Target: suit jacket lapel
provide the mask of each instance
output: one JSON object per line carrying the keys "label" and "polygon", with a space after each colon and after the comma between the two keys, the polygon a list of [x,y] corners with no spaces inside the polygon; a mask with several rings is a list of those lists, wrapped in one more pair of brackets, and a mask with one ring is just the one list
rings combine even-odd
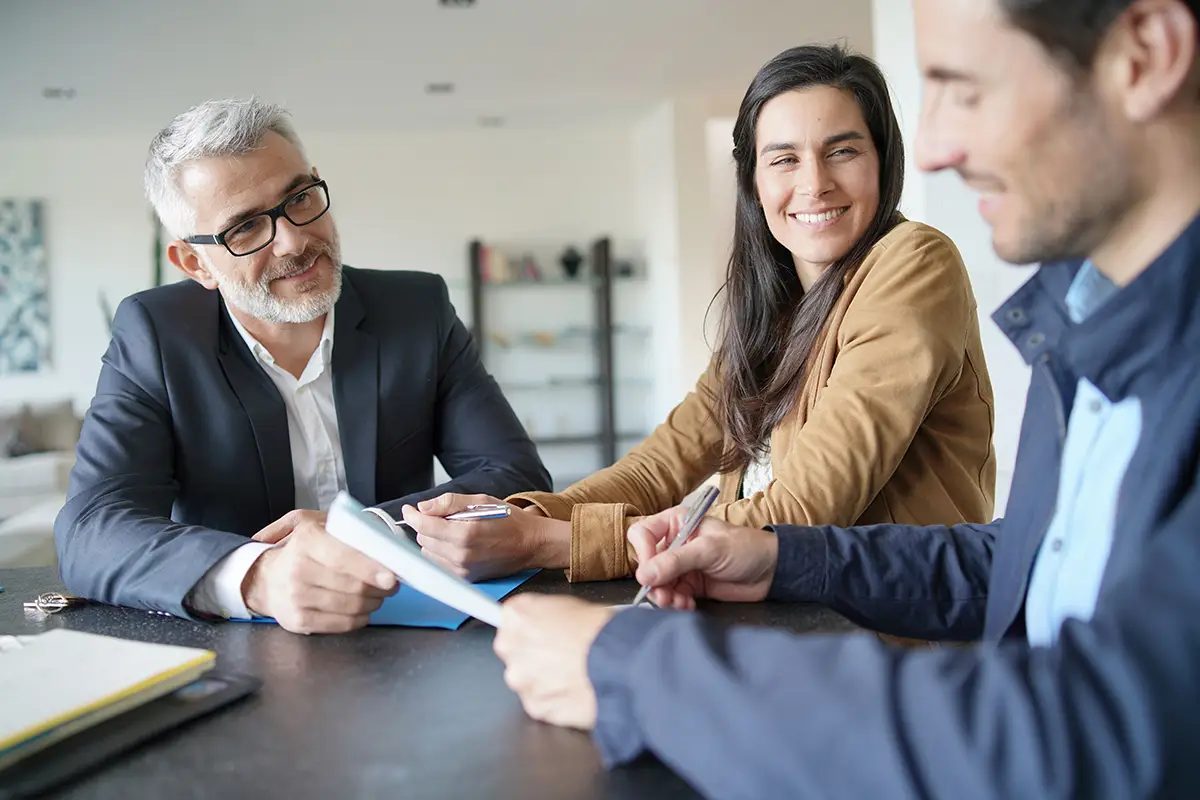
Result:
{"label": "suit jacket lapel", "polygon": [[379,362],[377,337],[366,328],[365,309],[348,273],[343,274],[343,287],[335,315],[332,359],[334,395],[348,491],[357,500],[367,506],[377,502],[376,491],[377,421],[379,397]]}
{"label": "suit jacket lapel", "polygon": [[219,322],[218,359],[228,381],[248,417],[261,463],[271,520],[277,519],[295,508],[295,487],[286,408],[275,386],[257,364],[229,318],[223,302],[218,300]]}

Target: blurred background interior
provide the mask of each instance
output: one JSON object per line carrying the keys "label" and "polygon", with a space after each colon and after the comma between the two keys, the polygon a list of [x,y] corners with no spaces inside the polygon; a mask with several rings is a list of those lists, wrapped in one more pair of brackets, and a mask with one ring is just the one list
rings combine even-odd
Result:
{"label": "blurred background interior", "polygon": [[[717,305],[709,305],[722,283],[731,235],[734,192],[730,134],[741,95],[761,63],[793,44],[842,40],[879,60],[891,82],[910,150],[921,99],[908,3],[897,0],[484,0],[180,2],[61,0],[0,0],[0,567],[53,564],[52,522],[62,504],[79,426],[95,387],[113,308],[130,293],[183,277],[163,256],[164,240],[140,186],[148,140],[176,114],[207,98],[256,95],[288,107],[311,159],[328,182],[346,264],[367,268],[423,270],[443,275],[456,308],[481,345],[483,358],[538,445],[559,489],[613,461],[648,433],[690,389],[711,356]],[[923,176],[909,170],[903,209],[949,234],[964,254],[984,318],[1029,274],[997,262],[971,198],[954,176]],[[1019,357],[986,319],[981,325],[997,402],[998,516],[1003,513],[1028,375]]]}

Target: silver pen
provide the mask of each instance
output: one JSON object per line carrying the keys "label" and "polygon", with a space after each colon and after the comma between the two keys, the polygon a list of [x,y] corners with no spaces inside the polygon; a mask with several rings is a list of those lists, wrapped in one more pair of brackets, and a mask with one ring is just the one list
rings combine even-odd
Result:
{"label": "silver pen", "polygon": [[[698,496],[689,509],[674,540],[669,545],[668,550],[672,550],[680,546],[688,540],[694,531],[698,528],[704,517],[719,495],[719,488],[710,485]],[[642,603],[651,589],[651,586],[643,586],[639,591],[630,605],[636,607]]]}
{"label": "silver pen", "polygon": [[511,513],[511,507],[506,504],[470,504],[462,511],[448,515],[444,519],[455,521],[463,521],[497,519],[508,517]]}

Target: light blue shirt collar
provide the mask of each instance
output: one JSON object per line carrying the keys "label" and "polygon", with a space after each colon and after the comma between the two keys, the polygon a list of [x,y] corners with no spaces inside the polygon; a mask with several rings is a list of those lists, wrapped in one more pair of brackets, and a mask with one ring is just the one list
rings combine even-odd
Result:
{"label": "light blue shirt collar", "polygon": [[1076,275],[1064,299],[1071,320],[1077,324],[1085,320],[1098,309],[1118,291],[1119,287],[1096,269],[1090,260],[1085,262]]}

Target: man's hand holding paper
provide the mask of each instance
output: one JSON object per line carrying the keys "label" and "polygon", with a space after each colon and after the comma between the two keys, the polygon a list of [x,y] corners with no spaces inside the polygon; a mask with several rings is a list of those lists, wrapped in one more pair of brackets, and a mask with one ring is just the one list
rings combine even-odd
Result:
{"label": "man's hand holding paper", "polygon": [[314,511],[294,511],[256,534],[255,540],[274,545],[252,564],[243,583],[243,593],[247,607],[256,614],[275,618],[284,629],[299,633],[336,633],[367,626],[369,615],[380,607],[384,599],[396,593],[400,585],[390,570],[331,535],[325,528],[326,514]]}

